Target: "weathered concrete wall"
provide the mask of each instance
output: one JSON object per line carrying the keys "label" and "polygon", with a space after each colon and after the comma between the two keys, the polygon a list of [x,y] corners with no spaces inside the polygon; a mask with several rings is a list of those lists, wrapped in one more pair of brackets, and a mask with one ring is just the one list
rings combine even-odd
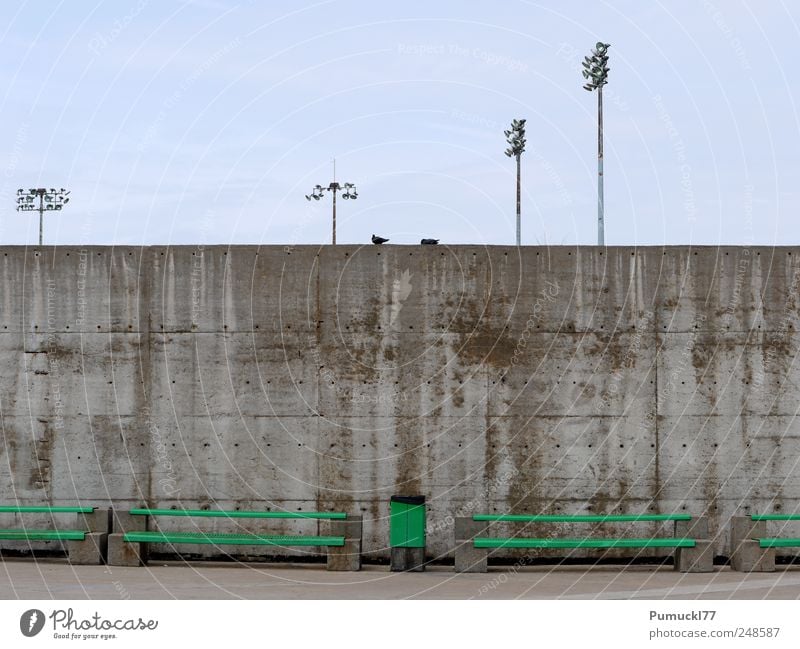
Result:
{"label": "weathered concrete wall", "polygon": [[[423,493],[429,498],[429,546],[434,557],[449,552],[452,536],[449,516],[481,512],[687,512],[709,515],[723,554],[727,517],[742,511],[796,511],[800,502],[800,371],[794,362],[798,349],[800,248],[606,248],[357,246],[317,247],[173,247],[1,248],[0,253],[0,500],[60,504],[251,507],[361,511],[365,517],[365,550],[373,556],[386,556],[388,500],[392,493]],[[303,521],[274,527],[285,531],[309,529]],[[658,527],[629,528],[636,535],[657,533]]]}

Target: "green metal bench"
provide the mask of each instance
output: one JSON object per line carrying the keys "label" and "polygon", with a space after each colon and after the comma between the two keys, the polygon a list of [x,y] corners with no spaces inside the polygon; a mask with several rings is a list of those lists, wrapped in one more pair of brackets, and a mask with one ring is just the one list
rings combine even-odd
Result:
{"label": "green metal bench", "polygon": [[770,572],[775,570],[775,550],[781,548],[800,547],[800,538],[767,536],[767,522],[787,522],[800,521],[800,514],[754,514],[747,516],[736,516],[731,519],[731,548],[730,557],[732,569],[747,572]]}
{"label": "green metal bench", "polygon": [[[320,547],[326,547],[328,570],[360,570],[362,516],[349,516],[343,512],[316,512],[193,510],[137,508],[128,511],[115,513],[115,529],[109,540],[109,564],[114,565],[143,565],[147,562],[148,544],[161,543],[173,546],[187,544],[226,546]],[[333,533],[326,535],[293,535],[250,532],[236,533],[196,531],[191,532],[154,530],[148,529],[152,524],[158,527],[157,517],[216,518],[224,518],[230,520],[253,519],[300,519],[328,521]]]}
{"label": "green metal bench", "polygon": [[[680,571],[709,572],[713,566],[713,557],[708,539],[708,522],[704,517],[694,518],[688,514],[568,515],[478,514],[468,518],[455,518],[455,568],[457,572],[485,572],[488,568],[488,549],[565,549],[672,548],[676,549],[675,566]],[[530,524],[579,523],[607,524],[612,523],[635,523],[639,522],[675,522],[675,533],[673,537],[620,538],[602,538],[587,536],[573,538],[557,537],[527,537],[517,536],[507,537],[489,536],[488,531],[491,523],[526,523]]]}
{"label": "green metal bench", "polygon": [[60,515],[75,515],[74,529],[46,529],[30,528],[26,526],[0,529],[0,540],[32,542],[43,541],[65,542],[68,555],[71,563],[95,565],[103,563],[105,554],[108,534],[108,510],[100,510],[94,507],[44,506],[30,506],[0,505],[0,514],[12,514],[16,516],[27,514],[46,514],[54,517]]}
{"label": "green metal bench", "polygon": [[[800,538],[789,538],[767,537],[765,533],[764,537],[758,538],[760,548],[796,547],[800,547]],[[751,521],[756,522],[781,521],[785,522],[796,521],[800,521],[800,514],[765,514],[761,515],[750,515]]]}

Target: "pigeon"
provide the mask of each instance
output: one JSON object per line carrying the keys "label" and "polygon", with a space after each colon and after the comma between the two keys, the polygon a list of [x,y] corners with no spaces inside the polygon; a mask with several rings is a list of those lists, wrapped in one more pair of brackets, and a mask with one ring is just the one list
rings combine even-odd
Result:
{"label": "pigeon", "polygon": [[440,241],[437,239],[428,238],[424,238],[420,241],[421,245],[437,245]]}
{"label": "pigeon", "polygon": [[374,235],[373,233],[371,239],[373,244],[379,245],[389,241],[389,239]]}

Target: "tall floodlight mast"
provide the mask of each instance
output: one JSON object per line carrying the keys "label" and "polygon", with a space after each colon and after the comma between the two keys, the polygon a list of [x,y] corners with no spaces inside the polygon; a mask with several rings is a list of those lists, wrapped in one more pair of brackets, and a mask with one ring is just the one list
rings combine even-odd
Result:
{"label": "tall floodlight mast", "polygon": [[611,44],[597,42],[595,48],[582,64],[584,69],[582,73],[587,82],[583,87],[587,91],[597,91],[598,101],[598,245],[604,246],[604,204],[603,183],[604,179],[603,170],[603,120],[602,87],[607,84],[607,77],[610,69],[607,65],[608,61],[608,49]]}
{"label": "tall floodlight mast", "polygon": [[525,135],[525,119],[514,119],[511,124],[511,128],[504,131],[509,147],[505,150],[505,154],[510,157],[515,157],[517,170],[516,189],[516,245],[521,246],[521,156],[525,149],[526,140]]}

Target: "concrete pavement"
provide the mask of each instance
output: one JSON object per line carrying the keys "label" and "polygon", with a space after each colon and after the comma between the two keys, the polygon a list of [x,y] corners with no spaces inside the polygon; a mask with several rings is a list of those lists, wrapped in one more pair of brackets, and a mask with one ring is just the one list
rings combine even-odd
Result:
{"label": "concrete pavement", "polygon": [[352,573],[328,572],[321,566],[286,564],[242,564],[215,562],[158,562],[145,568],[125,568],[102,566],[72,566],[61,560],[4,559],[0,564],[0,599],[398,599],[513,599],[800,599],[800,570],[779,568],[775,573],[738,573],[724,567],[711,574],[680,574],[667,567],[632,566],[493,567],[487,574],[455,574],[450,566],[431,567],[424,573],[389,573],[387,566],[366,566],[363,571]]}

